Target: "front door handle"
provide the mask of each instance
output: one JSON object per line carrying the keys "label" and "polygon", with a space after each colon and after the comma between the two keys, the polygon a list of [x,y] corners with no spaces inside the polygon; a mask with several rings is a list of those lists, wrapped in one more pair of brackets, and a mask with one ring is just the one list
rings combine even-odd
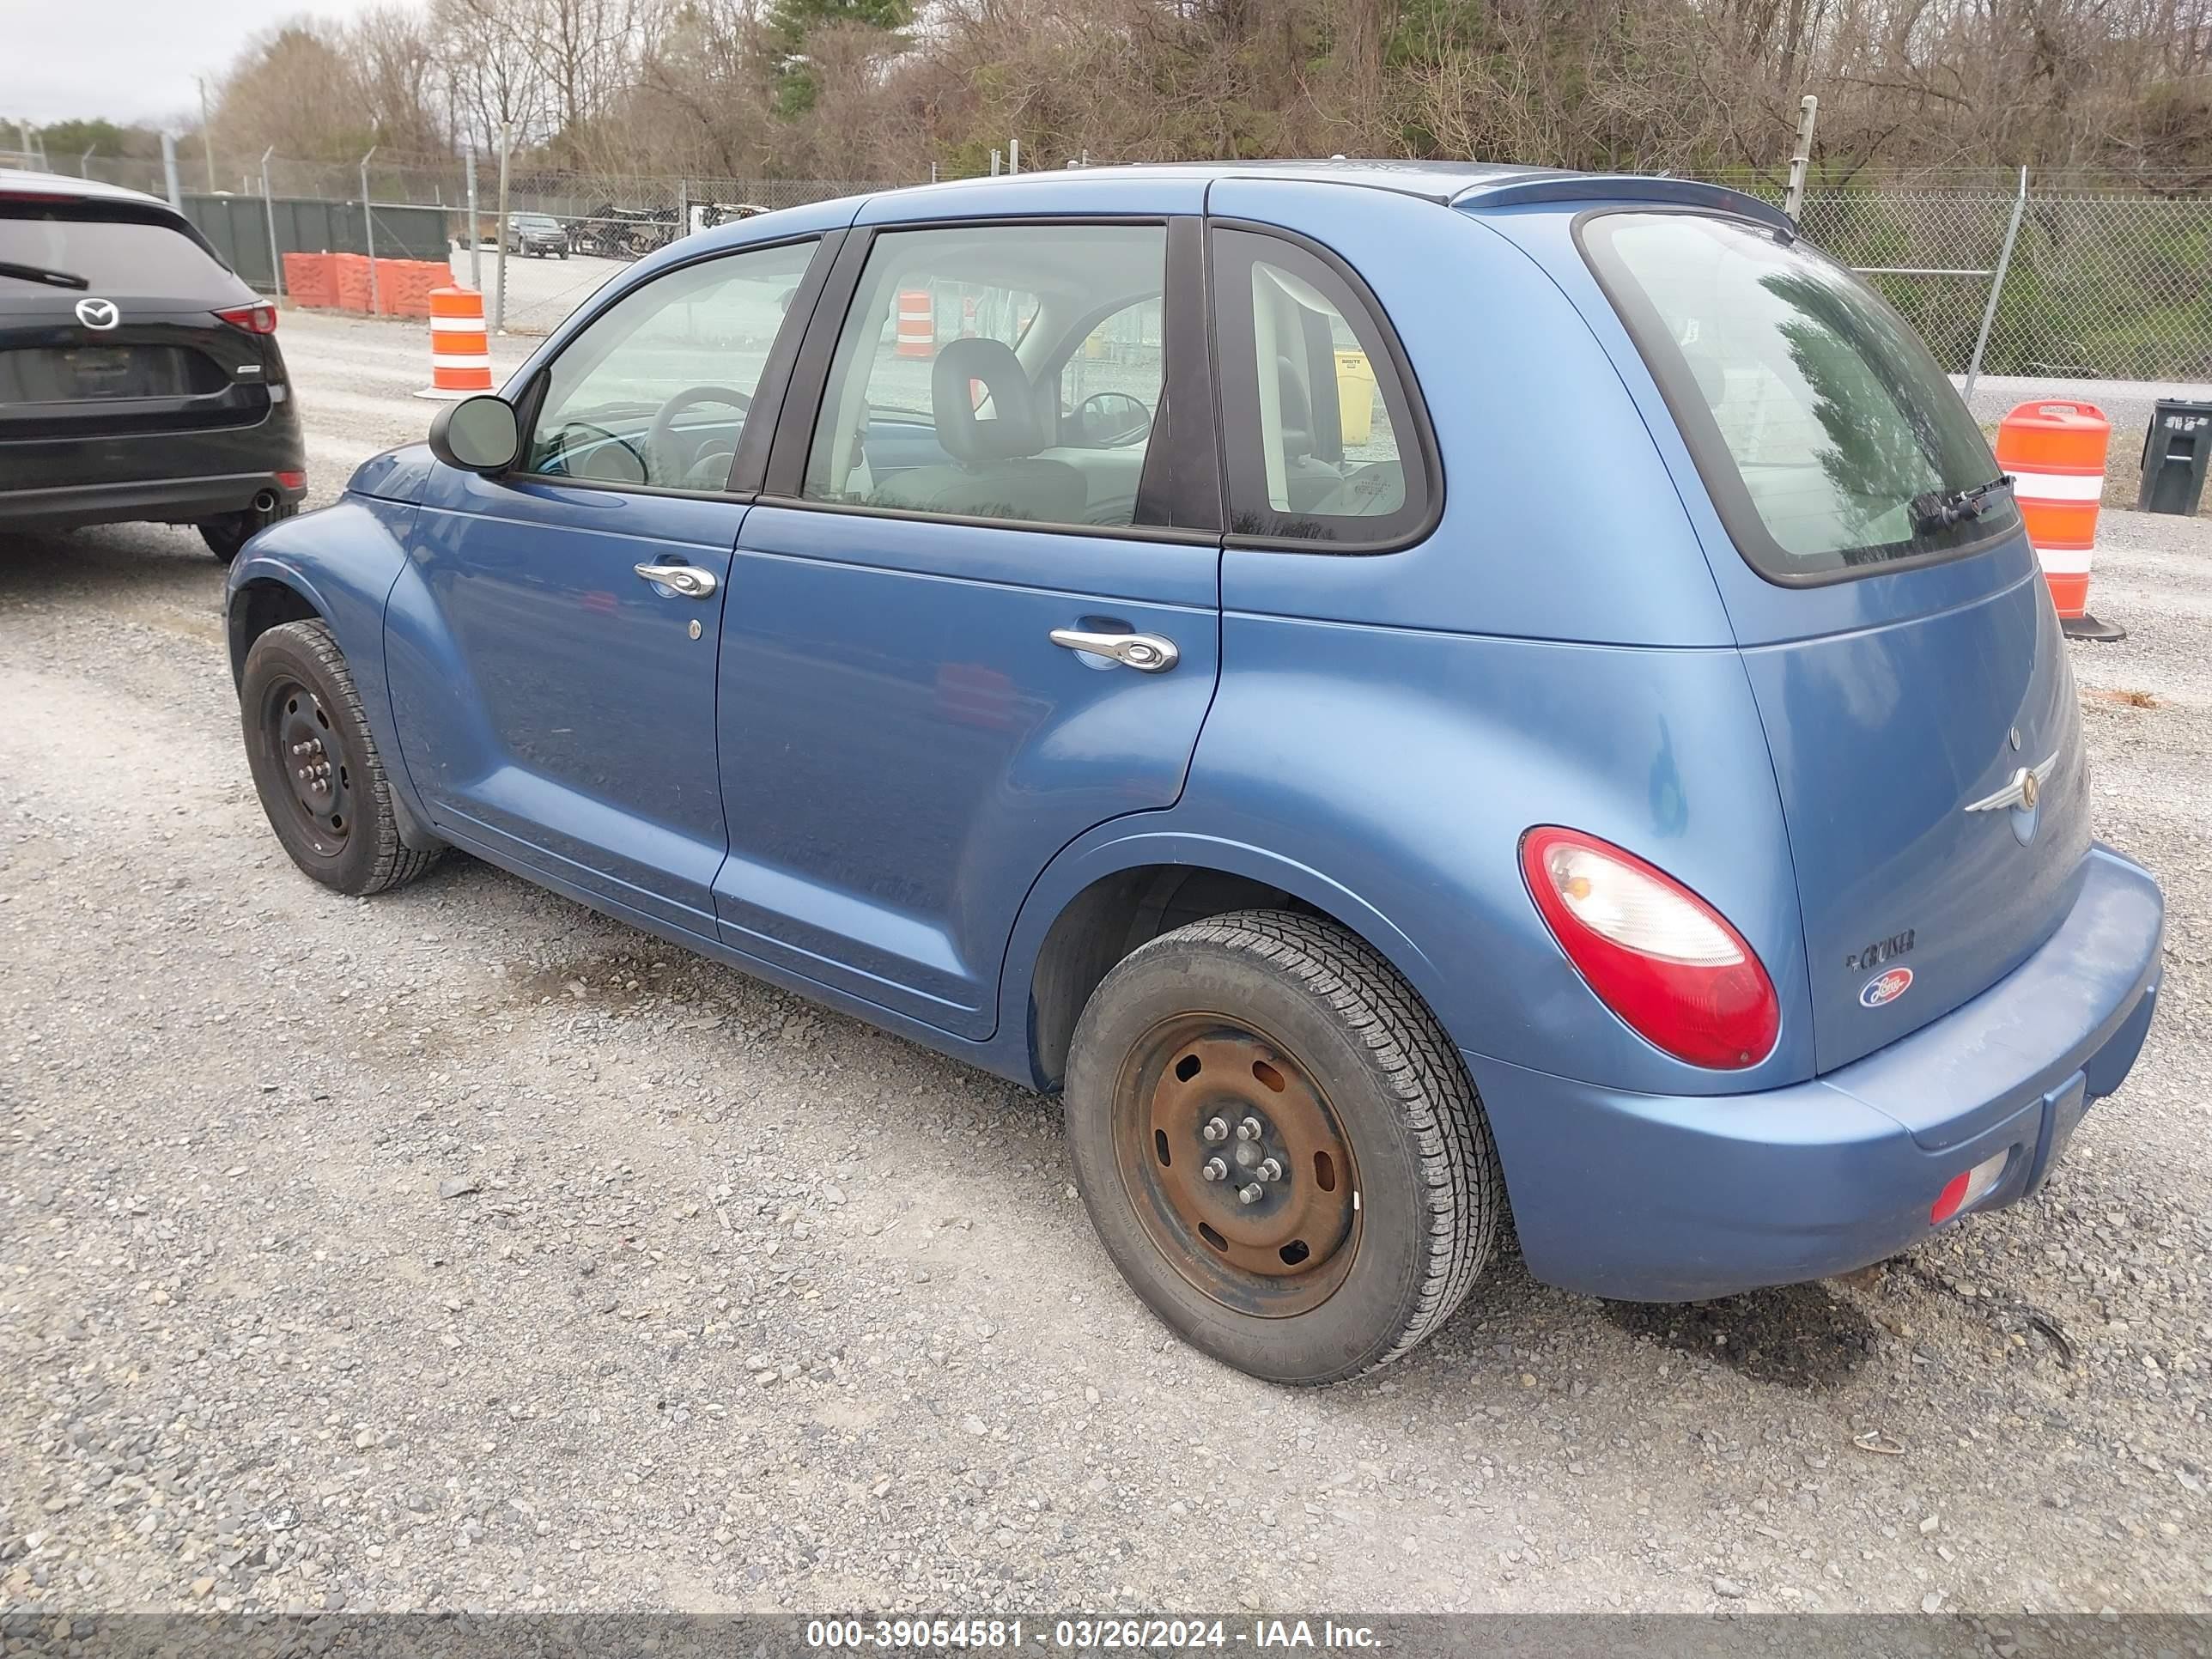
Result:
{"label": "front door handle", "polygon": [[1056,629],[1050,631],[1049,639],[1056,645],[1076,651],[1103,657],[1144,672],[1155,673],[1172,668],[1179,659],[1179,649],[1173,641],[1159,635],[1138,633],[1109,633],[1073,629]]}
{"label": "front door handle", "polygon": [[696,599],[706,599],[717,591],[718,579],[709,571],[687,564],[638,563],[634,568],[636,574],[647,581],[667,587],[681,596]]}

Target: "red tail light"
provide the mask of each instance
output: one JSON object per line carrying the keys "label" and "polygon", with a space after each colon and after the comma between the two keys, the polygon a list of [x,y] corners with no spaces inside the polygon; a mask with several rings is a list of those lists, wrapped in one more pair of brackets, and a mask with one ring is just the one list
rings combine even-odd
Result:
{"label": "red tail light", "polygon": [[1707,1069],[1739,1069],[1756,1065],[1771,1052],[1779,1032],[1779,1004],[1765,969],[1742,936],[1712,907],[1656,867],[1606,842],[1563,827],[1544,826],[1528,830],[1521,842],[1523,872],[1532,896],[1562,950],[1603,1003],[1638,1034],[1674,1057]]}
{"label": "red tail light", "polygon": [[277,313],[275,306],[265,303],[217,311],[215,314],[222,320],[250,334],[263,335],[274,334],[277,326]]}

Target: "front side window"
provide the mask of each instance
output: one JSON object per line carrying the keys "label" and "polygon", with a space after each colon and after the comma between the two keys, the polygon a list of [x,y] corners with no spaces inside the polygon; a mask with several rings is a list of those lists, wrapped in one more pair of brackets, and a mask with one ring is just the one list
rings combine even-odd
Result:
{"label": "front side window", "polygon": [[550,366],[525,453],[524,471],[579,483],[709,492],[723,490],[766,359],[817,245],[808,242],[732,253],[678,269],[623,296],[568,343]]}
{"label": "front side window", "polygon": [[875,239],[833,356],[801,490],[805,501],[989,520],[1060,525],[1124,526],[1146,521],[1137,498],[1161,386],[1160,301],[1164,285],[1166,228],[1158,224],[985,226],[880,233]]}
{"label": "front side window", "polygon": [[1234,229],[1214,232],[1214,289],[1232,533],[1361,547],[1390,544],[1416,534],[1431,516],[1430,484],[1405,383],[1400,378],[1381,325],[1370,304],[1324,259],[1280,238]]}
{"label": "front side window", "polygon": [[1850,272],[1784,232],[1744,222],[1680,212],[1619,212],[1592,216],[1581,229],[1584,251],[1660,386],[1734,540],[1755,568],[1780,580],[1801,580],[1968,550],[2019,525],[2006,491],[1978,492],[1999,476],[1988,442],[1924,344],[1905,320]]}

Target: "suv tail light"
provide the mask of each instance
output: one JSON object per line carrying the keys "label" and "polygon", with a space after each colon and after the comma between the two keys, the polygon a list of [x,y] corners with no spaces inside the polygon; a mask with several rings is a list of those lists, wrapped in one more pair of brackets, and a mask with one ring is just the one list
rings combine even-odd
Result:
{"label": "suv tail light", "polygon": [[258,304],[217,311],[214,313],[222,321],[251,334],[262,335],[274,334],[277,326],[277,313],[275,306],[265,303]]}
{"label": "suv tail light", "polygon": [[1657,868],[1608,842],[1569,829],[1540,825],[1524,835],[1520,854],[1530,895],[1564,952],[1601,1001],[1638,1035],[1675,1058],[1707,1069],[1740,1069],[1756,1065],[1771,1053],[1780,1029],[1778,1000],[1763,965],[1741,934],[1711,906]]}

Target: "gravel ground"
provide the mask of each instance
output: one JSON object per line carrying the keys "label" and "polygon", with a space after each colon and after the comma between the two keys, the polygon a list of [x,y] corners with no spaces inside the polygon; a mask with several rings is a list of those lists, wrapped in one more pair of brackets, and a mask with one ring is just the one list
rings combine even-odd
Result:
{"label": "gravel ground", "polygon": [[[2201,1108],[2210,1069],[2204,801],[2212,799],[2212,526],[2110,514],[2094,608],[2134,630],[2124,645],[2075,647],[2098,769],[2099,830],[2161,876],[2172,909],[2166,1006],[2129,1089],[2096,1108],[2045,1194],[1857,1278],[1686,1308],[1611,1305],[1538,1287],[1508,1258],[1440,1337],[1380,1378],[1321,1393],[1277,1391],[1212,1364],[1172,1341],[1113,1275],[1067,1183],[1054,1105],[658,943],[461,857],[384,900],[341,901],[295,874],[265,829],[243,764],[217,611],[222,574],[188,532],[135,527],[0,543],[0,1605],[58,1608],[894,1608],[2206,1610],[2212,1607],[2206,1413],[2212,1350],[2212,1205]],[[324,498],[357,455],[422,429],[420,337],[390,324],[286,317]]]}

